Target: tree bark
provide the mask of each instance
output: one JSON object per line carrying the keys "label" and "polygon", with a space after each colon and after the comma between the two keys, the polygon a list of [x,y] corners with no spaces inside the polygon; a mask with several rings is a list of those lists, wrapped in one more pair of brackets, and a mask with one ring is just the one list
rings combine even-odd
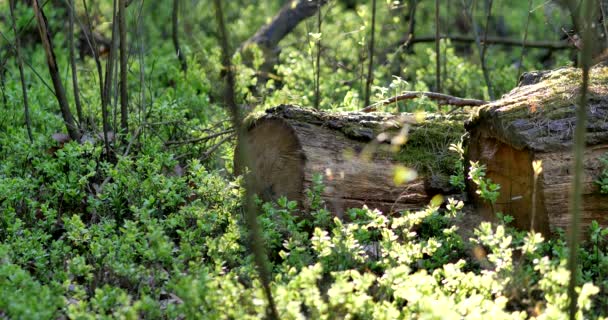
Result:
{"label": "tree bark", "polygon": [[328,0],[315,0],[309,1],[293,0],[289,0],[281,9],[272,20],[272,21],[261,28],[251,37],[243,43],[239,49],[243,55],[245,64],[250,64],[252,60],[251,54],[248,51],[252,46],[256,46],[263,52],[265,60],[261,68],[261,75],[258,80],[263,83],[270,77],[266,76],[271,72],[278,60],[279,51],[278,44],[282,39],[295,29],[300,22],[316,14],[320,7],[326,4]]}
{"label": "tree bark", "polygon": [[[424,208],[436,194],[454,195],[460,192],[448,182],[458,155],[449,153],[448,148],[450,143],[458,143],[464,131],[462,115],[448,117],[432,115],[421,121],[416,121],[416,116],[409,114],[396,115],[385,113],[345,113],[333,114],[297,107],[284,105],[267,111],[265,115],[249,122],[249,130],[246,147],[252,159],[252,167],[250,171],[255,177],[254,191],[265,200],[276,200],[280,195],[296,201],[305,209],[309,206],[306,190],[312,187],[314,174],[322,174],[325,187],[322,197],[332,212],[340,216],[346,209],[366,205],[371,208],[377,208],[386,213]],[[415,169],[417,177],[398,185],[395,181],[395,171],[405,167]],[[399,142],[401,138],[408,143],[400,147]],[[243,173],[242,168],[235,166],[237,173]],[[243,152],[237,148],[236,154]]]}
{"label": "tree bark", "polygon": [[[572,148],[575,123],[575,111],[580,92],[581,73],[579,69],[564,68],[556,70],[523,75],[519,86],[498,100],[483,107],[472,121],[466,125],[470,135],[467,158],[471,161],[479,161],[487,166],[487,177],[501,185],[501,193],[494,210],[514,217],[516,227],[529,230],[532,210],[532,190],[536,189],[535,230],[548,234],[556,227],[567,229],[571,216],[568,211],[572,176]],[[604,226],[608,226],[608,198],[600,193],[595,181],[603,170],[599,158],[608,151],[608,67],[605,63],[592,68],[587,103],[587,131],[584,172],[582,226],[586,228],[594,219]],[[491,208],[472,192],[474,201],[488,219],[495,215]],[[543,169],[535,188],[532,164],[536,160],[541,160]]]}

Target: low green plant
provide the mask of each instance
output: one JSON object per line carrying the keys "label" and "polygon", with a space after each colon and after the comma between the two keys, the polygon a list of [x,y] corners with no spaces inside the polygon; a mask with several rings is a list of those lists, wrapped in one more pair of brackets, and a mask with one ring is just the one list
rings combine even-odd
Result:
{"label": "low green plant", "polygon": [[601,195],[602,194],[608,194],[608,153],[604,156],[599,158],[600,163],[603,165],[603,169],[598,177],[595,181],[595,183],[599,186]]}

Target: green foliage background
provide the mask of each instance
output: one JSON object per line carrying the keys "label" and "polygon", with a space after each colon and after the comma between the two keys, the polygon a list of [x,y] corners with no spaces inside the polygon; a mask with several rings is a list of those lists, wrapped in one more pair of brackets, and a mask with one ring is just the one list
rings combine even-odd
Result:
{"label": "green foliage background", "polygon": [[[243,218],[241,179],[232,175],[232,141],[221,145],[212,155],[207,153],[220,138],[197,143],[170,145],[166,142],[200,138],[229,128],[228,115],[222,104],[223,79],[214,13],[207,1],[181,1],[180,22],[182,45],[190,69],[182,74],[170,38],[171,1],[133,1],[128,11],[130,51],[128,87],[130,95],[132,133],[116,141],[114,160],[108,161],[100,142],[69,142],[60,147],[51,134],[64,130],[45,64],[44,52],[35,40],[24,43],[25,72],[34,134],[32,143],[27,139],[18,71],[8,48],[0,51],[6,70],[0,110],[0,318],[28,319],[261,318],[266,314],[266,304],[247,242]],[[508,227],[508,216],[499,224],[479,224],[470,240],[454,225],[463,217],[462,205],[454,200],[445,210],[430,206],[426,210],[390,216],[366,208],[349,210],[350,223],[333,218],[319,198],[323,188],[320,176],[310,194],[312,220],[302,220],[294,202],[282,199],[274,203],[257,203],[272,270],[272,289],[281,317],[288,319],[392,319],[401,318],[554,319],[566,316],[568,272],[565,267],[567,250],[562,237],[544,241],[539,234],[518,231]],[[321,108],[334,111],[362,109],[370,14],[370,1],[333,1],[323,8],[321,79]],[[407,31],[408,1],[378,1],[378,63],[374,69],[374,101],[405,90],[433,90],[435,77],[433,44],[420,43],[400,51],[395,45]],[[281,42],[281,61],[276,67],[277,79],[250,91],[257,83],[254,69],[244,65],[235,53],[238,103],[260,110],[283,103],[311,106],[314,97],[313,78],[315,43],[310,36],[317,29],[311,18]],[[595,223],[590,229],[590,239],[581,251],[579,318],[598,318],[608,315],[607,231]],[[489,99],[475,46],[442,41],[443,92],[464,97]],[[224,1],[231,43],[235,49],[280,9],[282,1]],[[488,66],[495,92],[502,95],[516,85],[520,48],[488,47]],[[101,116],[98,79],[93,58],[84,56],[78,63],[81,97],[92,135],[100,131]],[[569,17],[551,2],[533,1],[528,39],[558,39]],[[502,28],[506,37],[522,38],[529,1],[495,1],[490,35]],[[66,13],[60,1],[49,1],[45,8],[65,86],[71,88],[66,39]],[[548,51],[528,49],[522,71],[569,64],[569,52],[554,52],[549,60],[541,61]],[[98,31],[107,35],[111,28],[112,1],[94,1],[89,5]],[[431,1],[418,3],[416,35],[434,34],[433,7]],[[462,4],[451,2],[442,8],[444,32],[456,29]],[[35,33],[32,8],[17,5],[17,26],[25,30],[24,39]],[[391,111],[440,110],[434,103],[425,100],[389,107]],[[8,16],[0,21],[4,49],[15,39]],[[473,15],[481,26],[486,17],[481,2]],[[75,6],[81,20],[85,10],[79,2]],[[483,168],[477,168],[477,179],[483,182]],[[8,2],[2,1],[0,12],[8,12]],[[469,254],[477,249],[485,253],[477,258]],[[116,128],[116,114],[112,110],[111,125]],[[347,2],[357,3],[355,9],[348,9]],[[461,163],[454,170],[462,173]]]}

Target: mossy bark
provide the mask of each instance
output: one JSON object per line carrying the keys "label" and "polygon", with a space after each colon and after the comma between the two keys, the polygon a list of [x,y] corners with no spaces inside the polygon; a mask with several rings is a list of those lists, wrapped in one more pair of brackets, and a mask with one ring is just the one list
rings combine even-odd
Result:
{"label": "mossy bark", "polygon": [[[464,130],[464,114],[448,116],[403,114],[397,115],[385,113],[329,113],[292,106],[282,105],[248,119],[249,136],[247,141],[248,151],[254,160],[254,167],[250,172],[255,176],[257,193],[266,200],[272,200],[282,196],[298,201],[304,207],[309,206],[305,190],[311,186],[315,174],[322,174],[325,190],[322,196],[332,211],[339,215],[347,208],[360,207],[364,204],[387,213],[402,210],[413,210],[425,207],[436,193],[446,195],[460,193],[449,182],[449,176],[456,173],[458,155],[447,152],[449,145],[461,141]],[[416,178],[398,185],[395,181],[395,173],[400,168],[412,168],[418,173]]]}
{"label": "mossy bark", "polygon": [[[569,195],[571,178],[572,147],[575,122],[575,111],[580,89],[581,71],[571,67],[556,70],[524,75],[519,86],[498,100],[481,108],[466,127],[470,134],[467,159],[473,161],[479,161],[487,166],[487,177],[501,185],[501,193],[493,212],[491,207],[473,193],[473,198],[489,219],[498,211],[515,217],[515,225],[523,229],[531,228],[532,197],[536,196],[536,213],[534,229],[549,234],[554,227],[567,228],[569,224]],[[601,165],[598,158],[608,151],[608,65],[598,65],[591,69],[587,114],[587,127],[584,206],[582,222],[588,224],[594,219],[604,226],[608,225],[608,198],[600,195],[598,187],[594,183],[601,171]],[[542,160],[543,170],[537,182],[536,195],[532,194],[534,179],[532,164],[536,160]]]}

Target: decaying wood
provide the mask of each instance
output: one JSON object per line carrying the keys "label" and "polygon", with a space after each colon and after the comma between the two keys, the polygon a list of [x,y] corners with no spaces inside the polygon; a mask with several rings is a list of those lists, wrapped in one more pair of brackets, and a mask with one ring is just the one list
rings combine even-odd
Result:
{"label": "decaying wood", "polygon": [[[281,196],[297,201],[304,207],[309,206],[305,190],[311,187],[314,174],[322,174],[325,187],[322,197],[333,212],[339,215],[347,208],[360,207],[365,204],[371,208],[377,208],[386,213],[403,210],[424,208],[435,194],[448,195],[458,193],[449,183],[449,174],[432,167],[443,160],[453,165],[448,158],[455,156],[448,151],[449,144],[458,142],[464,132],[462,115],[455,121],[453,117],[441,116],[430,116],[418,122],[413,114],[396,115],[385,113],[343,113],[333,114],[292,106],[279,106],[250,122],[247,142],[253,165],[250,171],[255,179],[254,191],[265,200],[274,200]],[[401,185],[396,185],[394,181],[395,169],[401,165],[416,169],[419,177]],[[407,163],[408,152],[420,154],[420,147],[432,156],[427,157],[432,164],[416,163]],[[432,132],[441,136],[427,146],[421,137],[427,137],[437,124],[443,127],[446,123],[450,126]],[[400,149],[397,142],[401,133],[408,142]],[[390,151],[392,141],[401,154]],[[237,167],[237,172],[243,171]]]}
{"label": "decaying wood", "polygon": [[[472,161],[479,161],[487,166],[487,177],[501,185],[501,195],[494,210],[514,216],[515,225],[523,229],[530,229],[530,216],[532,209],[533,174],[532,161],[541,159],[543,170],[537,186],[536,216],[535,229],[547,234],[555,227],[566,229],[569,224],[569,197],[572,175],[572,145],[575,122],[575,105],[578,100],[581,77],[580,69],[564,68],[558,70],[524,75],[519,86],[498,100],[481,108],[471,122],[466,125],[470,135],[467,158]],[[599,193],[598,186],[594,183],[602,169],[599,157],[608,152],[608,68],[605,64],[592,67],[588,99],[586,153],[582,222],[584,227],[594,219],[604,226],[608,226],[608,197]],[[491,208],[475,195],[474,199],[489,219],[492,215]]]}

